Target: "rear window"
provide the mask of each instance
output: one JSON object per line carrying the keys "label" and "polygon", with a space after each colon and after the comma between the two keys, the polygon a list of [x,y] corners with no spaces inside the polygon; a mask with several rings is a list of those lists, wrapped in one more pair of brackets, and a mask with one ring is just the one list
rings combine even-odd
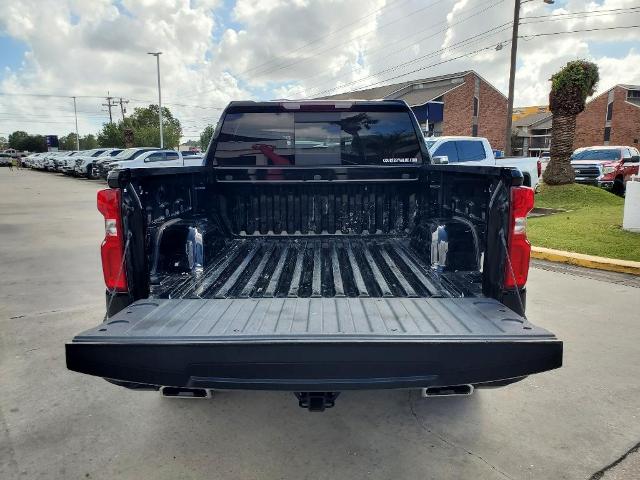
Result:
{"label": "rear window", "polygon": [[448,163],[457,163],[486,160],[486,156],[483,144],[481,141],[466,140],[453,140],[443,142],[436,150],[433,154],[435,156],[448,156]]}
{"label": "rear window", "polygon": [[113,158],[117,159],[119,161],[128,160],[132,160],[136,158],[143,153],[153,150],[156,150],[156,148],[141,149],[137,148],[130,148],[122,151]]}
{"label": "rear window", "polygon": [[260,112],[256,113],[230,113],[226,115],[217,140],[215,159],[220,166],[273,166],[356,165],[396,165],[421,163],[419,140],[408,112],[286,112],[280,113]]}
{"label": "rear window", "polygon": [[573,154],[571,158],[573,160],[619,160],[621,157],[621,153],[620,149],[592,149],[588,150],[583,150],[579,152]]}

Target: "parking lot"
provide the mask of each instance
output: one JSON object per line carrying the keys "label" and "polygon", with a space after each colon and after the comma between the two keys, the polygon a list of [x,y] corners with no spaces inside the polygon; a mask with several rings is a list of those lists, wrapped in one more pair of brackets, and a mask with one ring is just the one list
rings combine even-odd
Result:
{"label": "parking lot", "polygon": [[211,400],[162,399],[156,392],[133,392],[65,369],[64,343],[75,334],[97,324],[104,314],[104,294],[98,247],[103,235],[102,218],[95,209],[95,193],[104,183],[27,170],[14,173],[0,168],[0,287],[3,301],[0,307],[0,374],[3,390],[0,400],[0,478],[236,478],[468,478],[481,479],[638,478],[640,429],[640,326],[640,280],[631,277],[537,263],[530,272],[527,316],[536,324],[554,331],[564,342],[564,367],[501,389],[477,391],[472,397],[423,400],[417,391],[344,392],[334,408],[318,415],[298,408],[292,393],[220,392]]}

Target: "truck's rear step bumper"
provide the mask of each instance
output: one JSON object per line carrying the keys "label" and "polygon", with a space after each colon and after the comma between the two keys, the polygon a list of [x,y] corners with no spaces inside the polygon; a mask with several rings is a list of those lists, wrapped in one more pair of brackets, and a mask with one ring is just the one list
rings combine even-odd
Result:
{"label": "truck's rear step bumper", "polygon": [[152,300],[137,302],[103,324],[78,336],[66,346],[67,365],[71,370],[121,381],[143,384],[206,388],[258,389],[304,391],[337,391],[351,389],[398,388],[481,383],[523,376],[556,368],[562,364],[562,343],[552,334],[529,323],[498,302],[489,299],[393,298]]}

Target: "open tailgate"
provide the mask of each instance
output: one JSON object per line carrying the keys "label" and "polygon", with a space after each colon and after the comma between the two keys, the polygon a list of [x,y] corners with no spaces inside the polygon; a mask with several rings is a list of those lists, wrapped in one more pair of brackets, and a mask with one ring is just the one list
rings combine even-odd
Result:
{"label": "open tailgate", "polygon": [[67,367],[75,371],[120,381],[160,386],[307,391],[420,387],[482,383],[520,377],[560,367],[562,363],[562,343],[551,333],[532,324],[495,300],[482,298],[344,298],[177,299],[137,301],[104,323],[77,336],[66,347]]}

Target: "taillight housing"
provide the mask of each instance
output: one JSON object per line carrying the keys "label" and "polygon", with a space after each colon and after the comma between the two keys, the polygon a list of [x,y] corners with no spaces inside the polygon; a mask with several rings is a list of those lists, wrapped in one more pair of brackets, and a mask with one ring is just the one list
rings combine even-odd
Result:
{"label": "taillight housing", "polygon": [[528,187],[513,187],[511,193],[511,202],[509,226],[509,233],[507,254],[511,260],[506,262],[505,269],[505,279],[504,284],[505,288],[523,288],[527,282],[531,249],[531,245],[527,238],[526,231],[526,220],[528,213],[534,208],[534,190]]}
{"label": "taillight housing", "polygon": [[128,286],[126,273],[126,269],[124,263],[124,246],[121,214],[120,209],[121,192],[120,189],[106,189],[98,192],[97,197],[97,207],[104,217],[105,225],[105,237],[101,245],[101,253],[103,272],[106,288],[112,291],[121,292],[128,292]]}
{"label": "taillight housing", "polygon": [[542,163],[540,159],[538,159],[537,162],[537,171],[538,177],[540,177],[542,173]]}

